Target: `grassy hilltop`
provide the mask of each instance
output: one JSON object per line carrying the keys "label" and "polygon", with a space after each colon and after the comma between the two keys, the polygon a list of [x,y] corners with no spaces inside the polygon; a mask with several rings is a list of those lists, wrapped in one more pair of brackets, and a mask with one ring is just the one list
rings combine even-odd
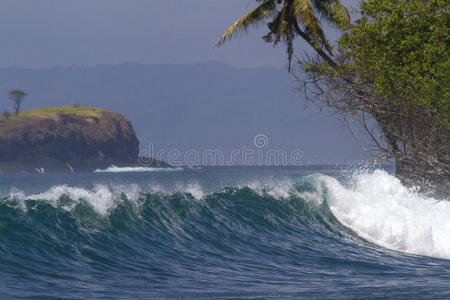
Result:
{"label": "grassy hilltop", "polygon": [[89,107],[62,106],[52,107],[21,111],[17,116],[15,113],[11,113],[8,118],[2,114],[0,117],[0,136],[12,136],[15,134],[14,130],[23,128],[24,127],[32,126],[41,120],[50,120],[57,121],[64,115],[70,115],[85,118],[88,120],[102,118],[113,113],[105,109]]}
{"label": "grassy hilltop", "polygon": [[[99,108],[90,107],[70,106],[58,106],[54,107],[49,107],[30,110],[22,111],[16,116],[15,114],[11,114],[11,119],[17,119],[33,117],[51,117],[52,115],[61,114],[87,115],[97,115],[102,113],[106,113],[111,112],[105,109]],[[7,119],[2,115],[1,120]]]}
{"label": "grassy hilltop", "polygon": [[[94,138],[103,139],[113,134],[117,129],[121,129],[125,131],[133,131],[129,122],[123,116],[101,108],[85,107],[63,106],[53,107],[22,111],[17,115],[11,114],[8,119],[4,116],[0,116],[0,137],[17,138],[19,133],[24,132],[29,134],[33,132],[57,132],[63,135],[76,127],[82,127],[80,133],[91,136]],[[112,120],[117,120],[120,127],[115,126],[111,127],[107,122]],[[91,126],[84,126],[81,124],[96,124],[98,128]],[[103,127],[100,131],[98,126]]]}
{"label": "grassy hilltop", "polygon": [[0,171],[13,172],[34,170],[36,168],[44,168],[48,170],[62,171],[71,169],[80,170],[89,170],[108,167],[112,164],[126,166],[137,164],[139,149],[139,142],[130,122],[123,116],[101,108],[65,106],[22,111],[17,115],[11,114],[8,119],[5,115],[0,117]]}

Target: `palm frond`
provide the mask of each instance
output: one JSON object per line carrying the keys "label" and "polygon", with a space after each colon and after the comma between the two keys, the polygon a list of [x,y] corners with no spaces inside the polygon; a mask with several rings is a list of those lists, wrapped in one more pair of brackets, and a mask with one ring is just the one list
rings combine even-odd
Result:
{"label": "palm frond", "polygon": [[218,40],[215,45],[215,47],[218,47],[225,43],[226,41],[232,39],[237,32],[245,31],[249,27],[258,25],[266,19],[271,16],[276,12],[276,4],[275,0],[267,0],[257,7],[239,19],[228,28],[225,32]]}
{"label": "palm frond", "polygon": [[288,30],[289,24],[290,2],[286,1],[283,7],[269,27],[271,31],[271,33],[275,35],[275,38],[273,43],[275,47],[276,46],[286,34],[287,28]]}
{"label": "palm frond", "polygon": [[305,32],[312,36],[313,39],[319,44],[323,45],[327,50],[327,51],[331,53],[331,47],[327,40],[323,30],[322,29],[319,24],[319,21],[315,15],[313,8],[308,0],[293,0],[293,4],[292,6],[293,12],[296,17],[299,21],[305,28]]}
{"label": "palm frond", "polygon": [[285,40],[286,48],[288,59],[288,72],[291,72],[292,59],[294,51],[293,40],[294,42],[295,36],[294,30],[292,24],[289,24],[288,28],[286,29],[285,36]]}
{"label": "palm frond", "polygon": [[314,13],[313,9],[308,0],[293,0],[293,4],[292,8],[294,14],[300,22],[302,24],[307,28],[309,28],[311,32],[314,36],[316,40],[323,40],[324,36],[323,32],[319,25],[319,22]]}
{"label": "palm frond", "polygon": [[350,15],[346,7],[338,0],[313,0],[311,1],[316,10],[320,16],[332,25],[337,24],[343,21],[348,22],[350,21]]}
{"label": "palm frond", "polygon": [[333,16],[332,5],[333,1],[329,0],[311,0],[311,2],[314,7],[322,19],[324,19],[328,22],[332,24],[336,22]]}
{"label": "palm frond", "polygon": [[289,72],[291,68],[291,63],[294,51],[293,41],[298,34],[314,48],[316,52],[332,66],[336,66],[336,64],[330,57],[332,50],[320,25],[319,17],[331,24],[336,25],[342,29],[349,24],[349,14],[346,8],[341,4],[340,0],[253,0],[260,5],[233,23],[217,41],[215,47],[220,46],[228,40],[232,39],[236,34],[246,30],[250,27],[259,25],[271,17],[271,21],[267,23],[270,32],[262,38],[267,42],[271,42],[275,47],[281,40],[286,46],[289,65]]}

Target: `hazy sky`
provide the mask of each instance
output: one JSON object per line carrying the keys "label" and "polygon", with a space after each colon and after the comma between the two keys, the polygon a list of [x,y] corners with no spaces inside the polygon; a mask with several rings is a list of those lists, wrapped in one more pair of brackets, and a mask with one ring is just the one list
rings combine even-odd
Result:
{"label": "hazy sky", "polygon": [[[247,0],[27,0],[0,0],[0,67],[18,66],[28,68],[48,68],[53,66],[94,65],[113,65],[131,62],[150,64],[160,63],[186,64],[216,61],[228,63],[238,68],[265,66],[286,66],[285,47],[274,48],[260,39],[268,30],[264,27],[254,30],[244,38],[227,43],[221,48],[213,48],[214,43],[227,27],[254,6]],[[245,145],[258,133],[269,133],[274,147],[285,149],[308,149],[305,145],[309,142],[311,162],[349,161],[359,153],[359,148],[349,134],[343,133],[336,118],[322,115],[323,119],[312,117],[313,110],[304,111],[299,97],[291,89],[291,79],[277,75],[279,83],[273,82],[273,89],[277,96],[267,96],[264,105],[257,101],[258,80],[252,79],[256,90],[244,92],[226,82],[221,82],[235,94],[236,104],[221,105],[218,97],[214,97],[219,103],[213,107],[201,82],[193,84],[197,89],[185,96],[181,94],[162,104],[152,124],[143,122],[151,112],[140,117],[135,115],[145,110],[130,111],[126,97],[117,100],[111,109],[124,113],[136,126],[144,144],[147,139],[142,129],[151,125],[153,136],[148,135],[148,140],[162,147],[172,147],[181,141],[192,142],[199,148],[215,147],[226,149],[232,145]],[[168,86],[156,96],[145,89],[153,91],[155,83],[137,79],[128,86],[122,82],[113,82],[111,87],[104,82],[110,76],[75,86],[72,81],[83,80],[77,77],[62,83],[55,77],[50,76],[42,82],[26,75],[15,78],[9,69],[3,69],[6,74],[0,87],[5,95],[9,89],[20,88],[30,93],[24,108],[32,108],[48,105],[72,104],[63,101],[64,97],[74,99],[76,92],[57,94],[58,83],[73,92],[82,87],[84,94],[106,95],[107,91],[119,87],[124,88],[116,93],[124,96],[143,90],[138,107],[153,108],[173,90],[182,93],[185,79]],[[87,96],[80,97],[79,102],[84,105],[96,105],[111,102],[110,94],[89,101]],[[255,104],[261,108],[269,107],[267,118],[270,122],[255,115]],[[226,67],[214,69],[215,75],[227,78]],[[207,66],[198,65],[191,68],[201,68],[199,79],[208,74]],[[157,120],[172,120],[174,115],[184,116],[183,121],[165,123]],[[296,54],[302,53],[303,42],[299,38],[296,44]],[[186,112],[196,108],[198,112],[187,121]],[[163,129],[172,128],[168,135],[154,136]],[[233,129],[224,130],[232,120]],[[190,135],[183,133],[186,129],[196,132]],[[211,118],[218,109],[220,118]],[[317,152],[312,148],[320,148],[326,152]],[[242,74],[253,72],[242,68]],[[312,157],[315,151],[320,157]],[[134,78],[140,74],[129,74]],[[186,98],[192,101],[180,101]]]}
{"label": "hazy sky", "polygon": [[218,49],[212,47],[220,35],[237,17],[242,15],[253,6],[246,0],[171,0],[167,1],[131,0],[79,0],[75,1],[59,0],[0,0],[0,43],[2,47],[0,58],[0,66],[47,67],[57,65],[80,65],[113,64],[128,62],[157,63],[191,63],[211,61],[223,61],[238,66],[285,65],[285,53],[282,47],[274,48],[264,42],[261,37],[267,29],[263,27],[255,30],[245,38],[230,43]]}

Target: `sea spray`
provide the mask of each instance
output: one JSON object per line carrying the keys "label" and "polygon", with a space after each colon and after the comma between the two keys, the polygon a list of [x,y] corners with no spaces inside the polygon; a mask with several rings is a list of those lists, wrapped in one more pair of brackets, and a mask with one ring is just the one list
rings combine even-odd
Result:
{"label": "sea spray", "polygon": [[[445,218],[447,202],[439,202],[404,187],[392,176],[381,171],[356,173],[346,179],[340,172],[303,168],[280,168],[260,169],[238,168],[207,168],[201,171],[139,173],[73,173],[61,176],[20,174],[0,177],[0,262],[1,298],[73,298],[77,299],[94,298],[297,298],[385,298],[414,299],[424,295],[439,299],[449,299],[450,260],[446,260],[446,244],[449,236]],[[404,228],[397,234],[389,228]],[[433,257],[413,255],[409,253],[417,253]]]}
{"label": "sea spray", "polygon": [[324,183],[328,191],[328,202],[331,210],[341,223],[348,227],[363,238],[383,247],[407,253],[450,259],[450,201],[441,201],[418,193],[413,189],[403,186],[398,179],[384,171],[378,170],[370,174],[356,174],[347,188],[332,177],[323,176],[318,179],[318,183]]}
{"label": "sea spray", "polygon": [[[54,207],[60,207],[67,211],[73,210],[80,201],[84,201],[94,209],[96,213],[102,216],[106,216],[110,210],[114,209],[117,203],[121,201],[121,195],[125,196],[127,200],[134,203],[140,194],[140,188],[134,184],[126,186],[118,185],[107,186],[102,184],[96,184],[90,189],[79,187],[71,187],[67,185],[60,185],[51,187],[48,191],[42,193],[26,195],[23,192],[13,189],[10,194],[10,199],[18,202],[20,207],[24,209],[26,208],[24,202],[28,200],[42,201],[51,205]],[[64,199],[68,199],[70,201],[61,201]]]}
{"label": "sea spray", "polygon": [[[325,212],[330,211],[338,221],[363,239],[382,247],[407,253],[450,259],[450,202],[437,200],[418,193],[413,189],[403,186],[398,179],[384,171],[376,170],[371,172],[356,172],[344,183],[330,176],[318,174],[306,176],[296,180],[285,178],[241,181],[235,188],[220,187],[217,191],[207,192],[199,181],[179,182],[170,188],[155,184],[149,184],[145,189],[135,184],[122,185],[118,184],[95,184],[92,188],[76,187],[65,185],[54,186],[45,192],[26,195],[23,191],[12,190],[8,199],[14,199],[17,206],[23,210],[27,209],[27,201],[41,201],[66,211],[72,211],[81,203],[88,204],[100,217],[106,217],[120,205],[124,203],[133,210],[135,215],[140,215],[142,208],[152,206],[151,201],[158,199],[167,205],[178,198],[184,201],[200,201],[197,205],[196,212],[211,208],[211,201],[224,197],[230,201],[238,201],[243,194],[253,199],[264,201],[268,199],[282,203],[298,203],[305,211],[324,214],[315,221],[334,223]],[[238,205],[245,211],[254,211],[259,207],[259,203],[243,199]],[[272,213],[267,213],[266,218],[278,223],[284,223],[283,217]],[[338,232],[342,230],[335,224],[331,231]],[[294,204],[292,214],[300,207]],[[165,212],[167,219],[172,217]],[[202,209],[199,205],[207,206]]]}

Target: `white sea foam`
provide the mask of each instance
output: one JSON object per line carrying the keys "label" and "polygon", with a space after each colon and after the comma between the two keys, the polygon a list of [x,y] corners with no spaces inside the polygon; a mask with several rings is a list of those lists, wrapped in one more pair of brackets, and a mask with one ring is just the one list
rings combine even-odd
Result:
{"label": "white sea foam", "polygon": [[202,200],[205,196],[206,194],[204,190],[201,185],[197,182],[193,182],[195,183],[186,184],[182,184],[177,186],[176,189],[177,192],[182,192],[191,194],[192,196],[193,197],[198,200]]}
{"label": "white sea foam", "polygon": [[[407,253],[450,259],[450,201],[440,201],[420,194],[402,185],[398,179],[384,171],[377,170],[372,173],[355,174],[349,184],[343,185],[335,178],[323,175],[315,175],[308,179],[317,188],[308,192],[297,192],[291,180],[258,180],[240,184],[239,187],[248,187],[261,194],[268,194],[277,199],[287,198],[295,193],[311,204],[320,205],[326,198],[332,212],[339,221],[363,238],[373,243],[386,248]],[[159,193],[169,195],[173,193],[188,193],[198,200],[204,199],[207,194],[201,184],[196,182],[178,184],[170,188],[155,184],[150,185],[143,191],[136,185],[96,185],[92,188],[71,187],[66,185],[55,186],[43,193],[27,195],[20,191],[14,190],[10,193],[10,197],[18,200],[19,207],[25,208],[25,199],[46,201],[51,204],[69,210],[82,200],[90,204],[97,213],[104,216],[122,200],[122,194],[138,209],[140,205],[139,200],[142,192]],[[67,204],[60,203],[63,194],[73,200]]]}
{"label": "white sea foam", "polygon": [[294,186],[292,181],[288,179],[277,179],[279,180],[271,179],[261,180],[253,181],[243,184],[242,183],[238,186],[243,187],[248,187],[262,196],[266,194],[276,199],[289,198],[292,193],[295,192]]}
{"label": "white sea foam", "polygon": [[[28,194],[16,189],[12,189],[9,196],[10,199],[15,199],[17,207],[25,211],[27,210],[25,200],[34,200],[43,201],[50,204],[55,207],[60,207],[70,212],[81,200],[89,205],[100,215],[105,216],[119,204],[124,200],[122,196],[124,195],[135,211],[139,214],[141,203],[139,199],[143,192],[157,193],[167,195],[175,193],[186,193],[191,195],[195,200],[202,200],[206,195],[206,193],[198,182],[180,183],[171,188],[165,188],[159,185],[151,185],[143,191],[137,184],[121,185],[115,185],[95,184],[92,188],[74,187],[66,185],[57,185],[44,192],[35,194]],[[60,201],[64,195],[70,199],[67,203]]]}
{"label": "white sea foam", "polygon": [[135,172],[166,172],[183,171],[183,168],[177,167],[179,168],[163,168],[143,167],[123,167],[111,166],[106,169],[102,170],[98,169],[93,172],[98,173],[114,173]]}
{"label": "white sea foam", "polygon": [[[27,195],[20,191],[12,191],[9,196],[19,201],[19,207],[25,210],[24,200],[35,200],[44,201],[56,207],[59,206],[68,211],[72,210],[80,201],[84,201],[90,205],[99,214],[103,216],[107,215],[109,211],[115,207],[122,200],[120,195],[125,195],[130,203],[137,206],[136,202],[140,194],[140,190],[137,185],[119,186],[109,186],[98,184],[91,189],[87,189],[79,187],[72,187],[65,185],[52,186],[48,191],[42,193]],[[61,205],[60,201],[62,196],[68,196],[72,201],[66,204]]]}
{"label": "white sea foam", "polygon": [[414,254],[450,259],[450,201],[441,201],[421,195],[414,191],[402,185],[398,179],[381,170],[377,170],[373,173],[355,175],[350,186],[345,187],[332,177],[321,176],[317,179],[317,183],[326,187],[328,194],[327,198],[331,210],[341,223],[350,228],[360,236],[380,246],[398,251]]}
{"label": "white sea foam", "polygon": [[158,184],[151,184],[149,187],[149,192],[158,194],[169,195],[176,193],[185,193],[189,194],[197,200],[202,200],[206,195],[206,193],[202,186],[197,182],[191,182],[189,183],[178,183],[172,187],[164,187]]}

